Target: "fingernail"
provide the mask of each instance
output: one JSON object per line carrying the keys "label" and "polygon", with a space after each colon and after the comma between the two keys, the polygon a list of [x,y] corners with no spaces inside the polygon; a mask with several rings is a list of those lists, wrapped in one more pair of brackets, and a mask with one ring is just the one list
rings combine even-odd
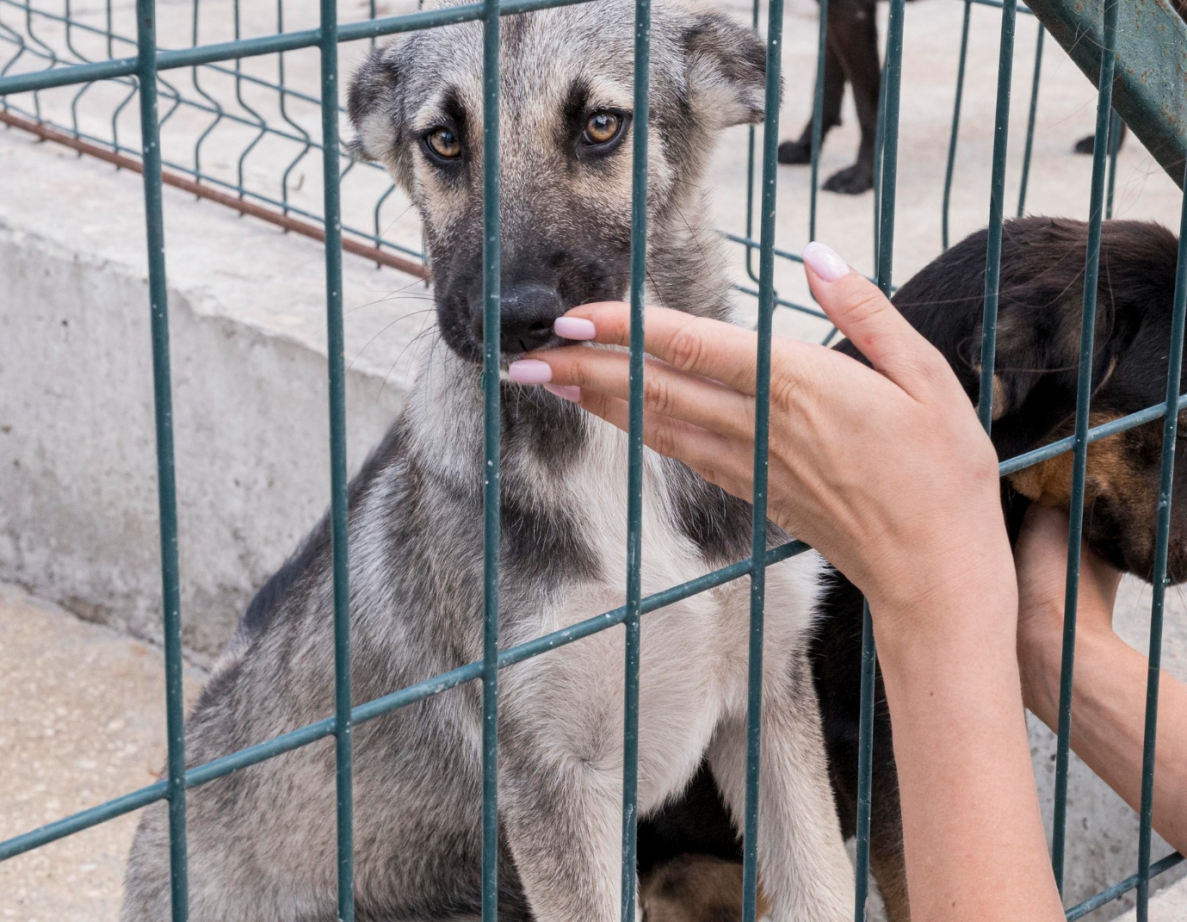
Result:
{"label": "fingernail", "polygon": [[836,281],[848,274],[851,270],[847,263],[830,247],[820,242],[813,241],[802,250],[802,257],[805,264],[812,269],[815,274],[825,281],[830,282]]}
{"label": "fingernail", "polygon": [[596,330],[593,322],[586,319],[575,317],[560,317],[554,321],[554,332],[562,338],[570,340],[589,340],[595,338]]}
{"label": "fingernail", "polygon": [[579,403],[581,399],[581,391],[579,386],[572,386],[554,385],[545,383],[542,387],[549,392],[567,401]]}
{"label": "fingernail", "polygon": [[549,382],[552,376],[551,368],[547,363],[537,360],[519,360],[510,363],[508,367],[508,376],[512,381],[523,384],[543,384]]}

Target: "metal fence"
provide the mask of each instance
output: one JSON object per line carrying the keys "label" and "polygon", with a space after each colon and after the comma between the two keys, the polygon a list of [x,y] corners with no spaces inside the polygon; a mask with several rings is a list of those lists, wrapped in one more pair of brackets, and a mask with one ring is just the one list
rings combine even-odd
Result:
{"label": "metal fence", "polygon": [[[21,32],[0,20],[0,40],[15,48],[0,71],[1,114],[13,125],[29,121],[47,137],[92,147],[143,173],[148,243],[161,545],[168,749],[167,777],[152,785],[0,843],[1,861],[163,799],[169,803],[173,919],[187,918],[186,790],[329,736],[336,739],[338,918],[353,920],[352,727],[464,683],[481,680],[483,709],[483,918],[496,919],[498,670],[620,624],[626,634],[621,914],[631,922],[635,909],[636,791],[640,618],[650,612],[738,578],[751,580],[751,615],[744,863],[744,921],[753,922],[756,908],[756,841],[765,569],[808,549],[801,541],[766,548],[768,385],[773,313],[779,304],[819,314],[775,295],[774,260],[799,258],[775,246],[776,168],[783,0],[770,0],[767,25],[766,116],[760,150],[752,128],[750,173],[760,172],[760,199],[748,201],[746,234],[726,236],[744,248],[758,303],[758,366],[752,553],[748,558],[652,595],[641,596],[642,395],[650,28],[650,0],[636,1],[631,280],[631,374],[626,605],[554,633],[503,649],[498,648],[499,562],[499,38],[501,17],[588,0],[491,0],[376,19],[373,0],[366,20],[339,24],[335,0],[320,0],[320,20],[313,28],[285,32],[283,0],[277,0],[275,34],[241,38],[239,1],[234,1],[230,40],[200,43],[199,3],[193,3],[193,46],[172,51],[157,48],[155,0],[137,0],[134,41],[116,33],[111,0],[93,22],[72,13],[69,0],[60,14],[33,7],[32,0],[0,0],[0,9],[18,10],[25,20]],[[391,184],[369,166],[344,161],[339,142],[338,44],[467,21],[482,21],[484,33],[484,564],[484,658],[372,701],[351,702],[342,276],[343,243],[373,259],[420,260],[419,250],[382,233]],[[331,717],[200,766],[185,768],[176,510],[162,184],[171,171],[183,173],[191,191],[216,191],[241,212],[253,204],[296,225],[308,222],[325,241],[330,417],[335,648],[335,712]],[[1151,860],[1151,821],[1160,652],[1178,414],[1187,404],[1178,391],[1187,314],[1187,198],[1183,209],[1166,393],[1163,403],[1092,429],[1089,420],[1101,223],[1110,210],[1117,145],[1095,145],[1074,435],[1001,463],[1003,476],[1067,451],[1074,457],[1052,860],[1057,881],[1063,879],[1072,671],[1088,444],[1130,428],[1162,418],[1163,432],[1137,873],[1066,911],[1073,920],[1136,888],[1139,919],[1146,920],[1150,879],[1182,860],[1177,853]],[[987,430],[991,426],[995,340],[1014,35],[1018,0],[965,0],[959,76],[945,182],[944,246],[972,2],[1001,8],[1001,38],[991,190],[979,415]],[[891,290],[905,0],[891,0],[877,145],[875,208],[876,281],[885,293]],[[868,888],[871,754],[875,654],[868,609],[864,620],[855,919],[864,920]],[[1119,0],[1105,2],[1096,138],[1117,137],[1112,110]],[[161,125],[186,109],[212,119],[193,145],[191,161],[167,160],[162,152]],[[224,124],[248,133],[231,179],[206,169],[202,157],[204,139]],[[271,137],[296,147],[274,191],[263,190],[249,175],[250,157]],[[322,208],[316,211],[293,201],[292,171],[306,156],[322,158]],[[284,55],[315,48],[320,58],[320,85],[307,93],[285,84]],[[368,205],[370,222],[343,223],[343,181],[367,175],[380,186]],[[85,94],[97,92],[98,80],[120,93],[105,137],[87,127]],[[75,86],[70,124],[55,127],[41,118],[38,91]],[[1019,212],[1024,208],[1042,51],[1041,30],[1034,66]],[[818,66],[810,222],[814,237],[823,70]],[[203,88],[208,72],[231,82],[239,108],[231,111]],[[139,147],[120,139],[120,115],[139,96]],[[282,127],[244,100],[247,86],[271,92]],[[278,69],[274,80],[247,71],[245,62],[274,54]],[[320,113],[320,136],[288,107],[299,105]],[[162,73],[189,70],[194,96],[183,92]],[[64,32],[67,55],[40,37],[50,26]],[[821,0],[819,48],[826,46],[827,0]],[[81,50],[85,38],[100,49]]]}

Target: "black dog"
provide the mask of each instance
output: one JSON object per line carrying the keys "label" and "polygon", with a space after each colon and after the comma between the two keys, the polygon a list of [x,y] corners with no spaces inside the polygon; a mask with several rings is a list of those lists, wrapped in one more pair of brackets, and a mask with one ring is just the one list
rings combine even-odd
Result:
{"label": "black dog", "polygon": [[[824,61],[824,78],[821,144],[830,129],[841,124],[841,109],[846,83],[852,85],[861,134],[857,159],[854,164],[833,174],[822,186],[827,191],[856,195],[873,188],[876,128],[881,72],[879,63],[876,0],[830,0],[827,17],[827,37]],[[778,149],[778,162],[782,164],[809,164],[812,156],[812,119],[808,120],[799,138],[782,142]],[[1074,145],[1074,152],[1091,155],[1094,148],[1095,135],[1087,135]],[[1127,131],[1125,123],[1115,118],[1118,131],[1115,143],[1117,150],[1123,144]],[[1187,0],[1172,0],[1172,5],[1182,18],[1187,22]]]}
{"label": "black dog", "polygon": [[[1006,459],[1070,434],[1073,428],[1087,230],[1084,222],[1030,217],[1006,223],[1003,236],[993,438],[999,458]],[[1092,422],[1093,426],[1164,401],[1178,240],[1168,230],[1151,223],[1115,221],[1104,224],[1093,370]],[[1160,419],[1094,443],[1089,449],[1084,535],[1091,549],[1119,569],[1148,580],[1152,577],[1162,423]],[[862,606],[859,590],[835,571],[824,596],[812,656],[837,808],[846,837],[855,834]],[[981,230],[946,252],[904,285],[893,299],[898,309],[947,357],[974,404],[979,392],[980,340],[987,234]],[[639,828],[640,869],[643,874],[684,852],[740,859],[739,845],[708,773],[702,771],[683,800]],[[876,689],[871,830],[871,865],[893,922],[905,922],[910,916],[902,854],[902,830],[889,714],[880,677]],[[1072,460],[1068,452],[1004,478],[1003,504],[1012,540],[1030,501],[1066,507],[1070,499]],[[1187,579],[1187,460],[1176,457],[1168,576],[1174,583]],[[688,906],[687,920],[709,918],[703,906]],[[836,347],[862,362],[866,360],[846,341]]]}
{"label": "black dog", "polygon": [[[824,62],[824,79],[821,144],[830,129],[841,124],[841,109],[846,83],[852,84],[861,134],[857,161],[851,166],[837,172],[824,183],[824,190],[856,195],[866,191],[873,185],[875,138],[881,74],[879,60],[875,0],[830,0],[827,17],[827,38]],[[784,164],[810,164],[812,153],[812,122],[810,118],[798,140],[781,142],[778,149],[778,162]]]}

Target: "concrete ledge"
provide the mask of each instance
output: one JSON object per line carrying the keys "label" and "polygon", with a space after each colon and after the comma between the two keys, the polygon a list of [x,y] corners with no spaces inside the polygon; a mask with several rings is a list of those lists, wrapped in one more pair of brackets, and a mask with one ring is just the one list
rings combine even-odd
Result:
{"label": "concrete ledge", "polygon": [[[23,181],[6,182],[0,208],[0,471],[0,578],[15,581],[87,618],[154,640],[159,634],[160,588],[151,361],[141,179],[13,132],[0,133],[0,173]],[[218,653],[253,592],[288,554],[329,503],[328,408],[324,335],[324,265],[321,247],[165,189],[184,638],[188,650],[203,661]],[[426,307],[422,282],[348,256],[345,265],[348,306],[347,359],[348,453],[353,471],[399,412],[415,357],[408,347],[428,314],[405,315]]]}

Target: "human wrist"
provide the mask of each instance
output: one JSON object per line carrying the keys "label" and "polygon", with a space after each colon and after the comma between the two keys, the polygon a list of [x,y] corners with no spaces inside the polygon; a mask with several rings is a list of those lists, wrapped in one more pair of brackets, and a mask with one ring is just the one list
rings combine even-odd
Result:
{"label": "human wrist", "polygon": [[[1064,602],[1051,600],[1045,603],[1042,614],[1031,611],[1020,617],[1018,636],[1018,655],[1023,691],[1024,705],[1052,729],[1057,722],[1063,658],[1064,632]],[[1109,662],[1115,655],[1116,649],[1128,647],[1109,626],[1081,611],[1076,625],[1075,648],[1080,673],[1090,661]]]}
{"label": "human wrist", "polygon": [[1015,639],[1016,631],[1017,591],[1008,559],[1005,565],[969,566],[953,575],[937,575],[928,590],[911,599],[899,594],[885,597],[873,596],[870,602],[879,654],[884,673],[900,672],[905,677],[932,675],[934,664],[967,662],[969,657],[1014,663],[1016,659]]}
{"label": "human wrist", "polygon": [[[1050,724],[1056,719],[1062,658],[1062,604],[1057,611],[1037,613],[1033,611],[1020,612],[1017,649],[1024,705],[1045,723]],[[1054,607],[1053,603],[1047,603],[1047,607]]]}

